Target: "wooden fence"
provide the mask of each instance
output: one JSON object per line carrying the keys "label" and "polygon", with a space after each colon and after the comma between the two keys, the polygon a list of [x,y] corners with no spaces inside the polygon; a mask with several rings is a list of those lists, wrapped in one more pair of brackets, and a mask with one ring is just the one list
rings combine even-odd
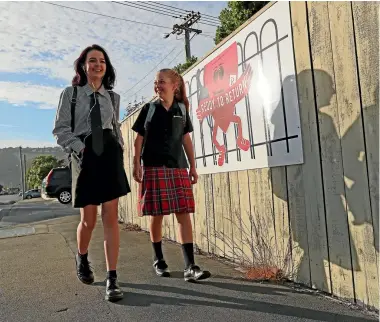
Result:
{"label": "wooden fence", "polygon": [[[379,245],[379,195],[378,178],[379,156],[379,3],[373,2],[291,2],[292,25],[305,164],[199,176],[199,181],[194,189],[197,209],[193,217],[195,242],[201,250],[251,265],[265,264],[279,267],[286,271],[292,279],[314,288],[372,307],[379,308],[379,284],[378,267]],[[133,192],[120,201],[120,215],[124,221],[136,224],[147,230],[149,218],[137,217],[137,185],[132,178],[133,142],[136,134],[130,129],[137,117],[136,113],[123,121],[122,130],[126,145],[124,159],[127,175],[131,182]],[[164,236],[176,241],[176,220],[172,215],[164,220]]]}

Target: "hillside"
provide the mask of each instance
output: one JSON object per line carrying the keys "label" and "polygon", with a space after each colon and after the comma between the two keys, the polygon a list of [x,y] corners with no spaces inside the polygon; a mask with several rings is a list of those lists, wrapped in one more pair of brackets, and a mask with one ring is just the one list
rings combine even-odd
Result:
{"label": "hillside", "polygon": [[[7,187],[17,187],[21,186],[21,178],[20,165],[19,148],[4,148],[0,150],[0,185]],[[65,152],[61,148],[57,147],[49,147],[45,148],[23,148],[22,152],[26,157],[26,166],[28,170],[34,158],[41,155],[52,155],[60,159],[67,160],[67,156]]]}

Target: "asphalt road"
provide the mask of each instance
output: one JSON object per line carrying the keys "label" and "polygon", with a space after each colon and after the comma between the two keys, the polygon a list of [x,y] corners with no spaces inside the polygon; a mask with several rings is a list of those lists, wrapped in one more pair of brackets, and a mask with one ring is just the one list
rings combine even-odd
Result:
{"label": "asphalt road", "polygon": [[51,200],[45,200],[41,198],[36,199],[20,201],[14,204],[8,205],[0,205],[0,228],[12,226],[19,224],[26,224],[50,219],[79,214],[79,210],[71,208],[71,205],[63,205],[53,199]]}
{"label": "asphalt road", "polygon": [[17,194],[13,195],[0,195],[0,206],[1,208],[1,204],[10,202],[14,201],[18,201],[21,200],[21,197],[17,196],[19,195]]}

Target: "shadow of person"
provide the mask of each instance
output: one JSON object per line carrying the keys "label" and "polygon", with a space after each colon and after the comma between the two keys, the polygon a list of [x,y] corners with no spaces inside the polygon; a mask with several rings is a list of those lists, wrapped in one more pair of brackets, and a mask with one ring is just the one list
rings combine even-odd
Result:
{"label": "shadow of person", "polygon": [[[325,217],[328,230],[328,239],[324,243],[329,249],[325,251],[313,252],[311,259],[303,255],[295,272],[297,276],[302,277],[306,280],[311,279],[311,284],[316,281],[319,286],[325,291],[330,290],[330,280],[327,279],[324,260],[347,270],[360,270],[356,247],[352,244],[350,255],[350,241],[352,237],[347,225],[347,213],[341,198],[345,193],[344,182],[335,182],[343,179],[336,176],[333,172],[340,168],[335,168],[339,159],[334,156],[341,151],[336,147],[340,147],[340,137],[331,116],[321,110],[322,108],[330,105],[331,100],[335,94],[334,84],[330,75],[322,70],[304,70],[296,76],[290,75],[284,79],[282,86],[287,116],[296,113],[298,97],[286,93],[293,93],[294,83],[303,84],[308,83],[313,75],[316,88],[320,89],[317,95],[319,131],[320,140],[323,144],[320,156],[323,160],[323,176],[329,180],[324,180],[326,211]],[[308,227],[308,232],[304,231],[306,216],[311,214],[300,214],[293,211],[290,215],[291,232],[293,241],[302,249],[304,254],[308,252],[309,247],[319,247],[319,245],[309,245],[308,240],[316,240],[313,235],[315,227]],[[271,122],[274,126],[273,139],[284,137],[284,122],[282,104],[281,99],[271,117]],[[277,182],[277,178],[270,175],[274,195],[284,201],[288,201],[287,191],[282,182]],[[312,104],[300,104],[300,114],[316,113],[316,106]],[[302,124],[301,133],[305,134],[309,131],[315,131],[316,124],[306,124]],[[304,199],[306,191],[291,191],[299,195],[293,197]],[[313,95],[312,89],[308,89],[307,96]],[[316,254],[327,254],[321,256],[316,259]],[[309,238],[303,238],[305,233],[309,234]],[[309,260],[314,267],[311,271]],[[300,169],[298,175],[303,175]],[[306,163],[309,156],[305,156]]]}
{"label": "shadow of person", "polygon": [[[213,310],[217,309],[215,312],[220,312],[218,309],[224,309],[266,313],[278,316],[305,319],[320,321],[342,321],[353,322],[370,321],[373,319],[351,315],[336,313],[328,308],[321,310],[307,308],[291,304],[287,305],[274,302],[271,296],[267,302],[263,300],[255,300],[245,298],[241,296],[236,297],[213,293],[210,289],[205,293],[198,290],[187,289],[187,288],[162,285],[139,284],[129,283],[119,283],[121,287],[128,288],[128,292],[126,292],[123,300],[115,303],[115,305],[145,307],[158,305],[167,306],[175,306],[177,309],[183,306],[190,306],[199,307],[194,309],[201,314],[206,311],[207,307]],[[159,292],[167,294],[154,295],[153,292]],[[271,295],[277,295],[272,293]]]}
{"label": "shadow of person", "polygon": [[[365,118],[361,117],[357,118],[352,125],[343,136],[342,140],[345,147],[350,147],[350,152],[344,155],[347,160],[345,163],[345,174],[347,185],[346,189],[354,196],[360,196],[369,188],[375,200],[365,200],[371,203],[372,209],[364,210],[361,202],[353,202],[348,200],[348,207],[354,218],[352,225],[361,225],[368,224],[373,230],[373,245],[376,251],[379,252],[379,181],[378,173],[379,159],[379,87],[378,85],[371,98],[374,104],[363,108],[363,113],[367,114]],[[368,163],[368,174],[357,170],[366,168]],[[359,140],[363,140],[363,142],[354,143]],[[366,130],[364,133],[363,129],[363,125]],[[364,135],[366,142],[362,139]],[[362,146],[364,149],[357,149]]]}

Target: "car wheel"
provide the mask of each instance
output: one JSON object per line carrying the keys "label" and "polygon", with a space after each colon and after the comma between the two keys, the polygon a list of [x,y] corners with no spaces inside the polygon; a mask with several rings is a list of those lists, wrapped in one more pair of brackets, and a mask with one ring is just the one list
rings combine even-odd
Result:
{"label": "car wheel", "polygon": [[59,193],[58,197],[58,201],[63,204],[69,204],[71,202],[72,196],[71,192],[67,190],[63,190]]}
{"label": "car wheel", "polygon": [[26,196],[26,199],[32,199],[32,197],[33,196],[30,195]]}

